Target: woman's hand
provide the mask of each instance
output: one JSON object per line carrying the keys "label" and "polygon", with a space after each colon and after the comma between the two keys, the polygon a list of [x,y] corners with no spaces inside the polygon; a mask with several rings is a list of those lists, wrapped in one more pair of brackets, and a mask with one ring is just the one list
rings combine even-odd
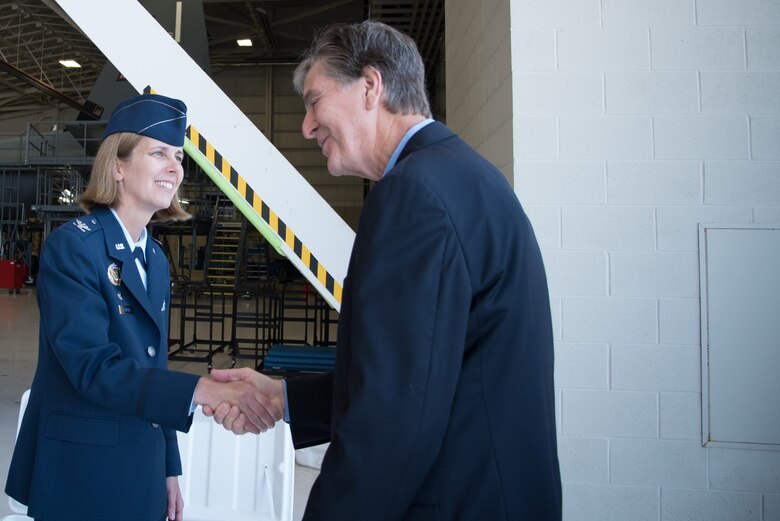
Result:
{"label": "woman's hand", "polygon": [[171,476],[166,478],[166,484],[168,503],[167,516],[170,521],[181,521],[183,518],[183,500],[180,489],[177,476]]}

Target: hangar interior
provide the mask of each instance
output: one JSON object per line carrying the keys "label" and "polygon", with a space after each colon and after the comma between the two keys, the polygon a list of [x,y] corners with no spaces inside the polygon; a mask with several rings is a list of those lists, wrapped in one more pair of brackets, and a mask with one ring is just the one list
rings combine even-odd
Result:
{"label": "hangar interior", "polygon": [[[15,270],[12,292],[34,286],[40,248],[50,230],[82,213],[76,202],[85,185],[107,119],[115,105],[136,91],[54,0],[0,2],[1,81],[4,87],[0,105],[0,259],[25,264]],[[369,17],[391,24],[415,38],[428,67],[429,87],[437,119],[444,120],[443,63],[443,2],[436,0],[400,3],[375,0],[316,2],[310,0],[177,2],[172,0],[147,0],[141,3],[161,24],[351,227],[355,227],[363,199],[370,189],[368,180],[330,177],[318,147],[301,136],[302,104],[291,86],[292,70],[317,28],[339,21],[356,21]],[[153,225],[151,231],[169,253],[172,283],[170,359],[203,362],[210,368],[214,355],[227,354],[231,365],[244,357],[260,367],[271,344],[332,345],[338,315],[299,275],[294,266],[276,252],[193,161],[187,157],[180,199],[194,218],[183,223]],[[80,67],[66,67],[67,59]]]}
{"label": "hangar interior", "polygon": [[[1,316],[16,325],[10,337],[13,381],[3,389],[6,417],[16,417],[20,393],[29,386],[35,369],[38,312],[34,297],[38,258],[43,242],[54,228],[82,214],[77,198],[84,189],[108,118],[116,104],[137,92],[54,0],[0,0],[0,291],[15,298],[4,299]],[[162,243],[170,260],[171,286],[169,357],[171,368],[202,374],[214,367],[249,366],[277,375],[324,370],[332,366],[338,314],[297,271],[248,221],[190,157],[185,157],[185,178],[178,195],[193,219],[185,222],[151,225],[150,232]],[[371,188],[369,181],[328,175],[319,147],[301,137],[303,105],[291,86],[292,71],[316,30],[330,23],[374,18],[395,26],[415,38],[427,65],[432,103],[437,119],[444,120],[443,54],[444,1],[389,2],[384,0],[186,0],[141,0],[141,4],[158,20],[235,104],[353,229],[356,225],[363,199]],[[295,518],[299,518],[316,471],[303,468],[296,473]],[[277,345],[310,348],[312,356],[264,362],[270,348]],[[8,468],[16,424],[10,421],[2,427],[4,438],[0,467]],[[5,502],[1,503],[0,514],[10,513]]]}

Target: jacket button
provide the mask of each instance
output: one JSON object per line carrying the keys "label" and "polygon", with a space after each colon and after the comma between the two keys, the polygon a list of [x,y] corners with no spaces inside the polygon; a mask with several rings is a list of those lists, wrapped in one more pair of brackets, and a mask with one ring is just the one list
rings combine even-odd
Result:
{"label": "jacket button", "polygon": [[155,423],[153,423],[151,424],[154,429],[158,429],[159,428],[159,424]]}
{"label": "jacket button", "polygon": [[156,355],[156,349],[155,347],[150,345],[150,346],[147,347],[147,353],[149,357],[155,357]]}

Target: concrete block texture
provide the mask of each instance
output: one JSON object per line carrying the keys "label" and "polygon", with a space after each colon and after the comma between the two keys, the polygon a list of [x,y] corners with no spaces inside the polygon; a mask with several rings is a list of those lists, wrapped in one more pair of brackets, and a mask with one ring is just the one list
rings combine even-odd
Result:
{"label": "concrete block texture", "polygon": [[749,153],[748,120],[747,116],[656,116],[653,120],[654,151],[656,159],[748,159]]}
{"label": "concrete block texture", "polygon": [[557,118],[551,117],[523,117],[515,116],[513,120],[513,151],[517,160],[557,159],[558,155],[558,127]]}
{"label": "concrete block texture", "polygon": [[564,518],[568,521],[714,520],[780,521],[780,451],[701,446],[701,374],[698,224],[780,223],[780,0],[510,0],[513,90],[512,95],[515,188],[539,232],[551,293],[556,343],[556,410],[564,488]]}
{"label": "concrete block texture", "polygon": [[563,297],[561,318],[563,339],[568,342],[613,342],[654,344],[657,340],[657,302],[653,299],[625,298],[585,298]]}
{"label": "concrete block texture", "polygon": [[780,521],[780,495],[770,494],[763,494],[763,509],[764,521]]}
{"label": "concrete block texture", "polygon": [[560,117],[560,157],[566,159],[610,159],[627,160],[632,159],[639,160],[650,159],[652,155],[652,141],[651,118],[647,117],[621,116],[611,116],[607,117]]}
{"label": "concrete block texture", "polygon": [[761,162],[751,161],[706,161],[704,167],[704,200],[706,204],[723,205],[766,206],[780,206],[780,161],[765,161]]}
{"label": "concrete block texture", "polygon": [[513,0],[511,9],[512,21],[512,29],[531,27],[537,28],[544,27],[598,27],[600,23],[600,10],[599,0]]}
{"label": "concrete block texture", "polygon": [[698,24],[723,26],[736,25],[780,25],[780,3],[774,0],[697,0],[696,3]]}
{"label": "concrete block texture", "polygon": [[[481,70],[486,84],[486,92],[488,97],[495,91],[505,83],[509,86],[506,103],[511,103],[511,77],[512,73],[511,64],[511,36],[505,33],[502,38],[497,44],[493,42],[488,43],[492,47],[489,51],[487,46],[488,42],[481,42],[479,60]],[[504,105],[504,110],[503,117],[507,117],[506,110],[507,105]],[[503,34],[497,30],[496,34]]]}
{"label": "concrete block texture", "polygon": [[595,115],[603,113],[603,98],[602,75],[598,72],[546,72],[526,73],[517,72],[513,74],[513,111],[516,116],[546,116],[563,114],[568,115]]}
{"label": "concrete block texture", "polygon": [[606,113],[612,115],[650,115],[673,114],[697,114],[699,109],[698,80],[696,71],[607,71],[605,75]]}
{"label": "concrete block texture", "polygon": [[747,64],[747,68],[752,70],[769,69],[780,69],[780,28],[776,27],[750,27],[746,28]]}
{"label": "concrete block texture", "polygon": [[[780,160],[780,116],[753,116],[750,120],[751,153],[754,160]],[[780,48],[780,39],[777,47]]]}
{"label": "concrete block texture", "polygon": [[550,294],[556,296],[607,296],[608,285],[607,278],[608,267],[607,262],[607,255],[603,252],[579,252],[564,250],[543,250],[544,261],[547,274],[549,290]]}
{"label": "concrete block texture", "polygon": [[[780,98],[777,94],[780,89],[780,71],[752,71],[704,71],[700,72],[701,80],[701,109],[703,114],[739,114],[780,115]],[[780,2],[776,2],[779,7]]]}
{"label": "concrete block texture", "polygon": [[637,28],[570,28],[557,31],[558,67],[561,71],[604,70],[633,70],[650,69],[650,58],[648,34],[647,29]]}
{"label": "concrete block texture", "polygon": [[554,379],[556,388],[563,389],[598,389],[607,390],[609,386],[609,346],[605,344],[578,344],[559,341],[555,346],[555,374]]}
{"label": "concrete block texture", "polygon": [[693,489],[705,489],[707,485],[707,450],[695,441],[642,440],[634,439],[612,439],[610,446],[610,462],[611,484],[638,485]]}
{"label": "concrete block texture", "polygon": [[682,393],[662,392],[659,396],[660,400],[659,411],[660,437],[663,439],[701,441],[701,393]]}
{"label": "concrete block texture", "polygon": [[635,392],[588,390],[563,390],[561,419],[563,436],[588,436],[611,437],[614,444],[617,438],[639,438],[650,439],[657,438],[658,428],[656,392]]}
{"label": "concrete block texture", "polygon": [[642,251],[652,251],[654,247],[654,213],[653,208],[624,206],[563,206],[562,211],[562,245],[564,249],[581,250]]}
{"label": "concrete block texture", "polygon": [[666,205],[683,205],[700,204],[703,199],[702,176],[702,165],[701,161],[668,160],[664,161],[607,161],[607,199],[610,204]]}
{"label": "concrete block texture", "polygon": [[506,47],[507,51],[506,60],[502,60],[504,73],[508,75],[511,70],[506,68],[511,65],[509,57],[509,50],[511,46],[510,15],[510,0],[480,0],[482,13],[481,15],[482,25],[478,31],[480,43],[481,60],[488,61],[498,51],[500,47]]}
{"label": "concrete block texture", "polygon": [[503,125],[494,132],[488,135],[476,148],[476,150],[500,169],[513,165],[512,150],[512,119],[503,121]]}
{"label": "concrete block texture", "polygon": [[606,484],[608,477],[608,442],[606,438],[558,437],[558,451],[562,481],[566,483],[581,483]]}
{"label": "concrete block texture", "polygon": [[700,341],[700,325],[701,321],[698,295],[692,298],[659,299],[659,340],[661,344],[677,344],[698,345]]}
{"label": "concrete block texture", "polygon": [[545,71],[550,72],[556,70],[556,33],[554,29],[519,29],[512,31],[512,70],[523,72],[534,72]]}
{"label": "concrete block texture", "polygon": [[605,27],[645,27],[668,26],[682,26],[691,27],[695,25],[695,0],[602,0],[602,19]]}
{"label": "concrete block texture", "polygon": [[780,225],[780,207],[763,207],[759,208],[755,208],[753,212],[754,214],[754,222],[759,223],[765,223],[777,225]]}
{"label": "concrete block texture", "polygon": [[739,224],[752,222],[752,212],[750,208],[735,206],[682,206],[680,207],[659,207],[656,212],[657,226],[657,245],[659,250],[677,250],[698,251],[698,223],[707,223]]}
{"label": "concrete block texture", "polygon": [[610,254],[610,295],[625,297],[697,297],[699,293],[699,263],[698,254],[691,252],[615,252]]}
{"label": "concrete block texture", "polygon": [[709,449],[709,486],[713,489],[732,491],[758,492],[772,494],[780,494],[780,451],[772,450],[743,450],[713,447]]}
{"label": "concrete block texture", "polygon": [[683,392],[695,392],[700,390],[700,359],[698,346],[629,345],[616,344],[611,346],[611,376],[612,390],[678,391]]}
{"label": "concrete block texture", "polygon": [[515,184],[518,193],[522,195],[522,200],[531,204],[587,204],[604,205],[606,198],[605,175],[605,163],[601,161],[516,161]]}
{"label": "concrete block texture", "polygon": [[661,488],[661,520],[669,521],[761,521],[761,494],[738,493],[706,490],[686,490],[671,488]]}
{"label": "concrete block texture", "polygon": [[585,484],[568,484],[564,482],[563,491],[563,520],[571,521],[659,521],[659,493],[657,487],[648,487],[604,486]]}
{"label": "concrete block texture", "polygon": [[745,70],[745,47],[744,29],[737,27],[652,27],[650,31],[652,69],[657,70],[741,70]]}
{"label": "concrete block texture", "polygon": [[551,249],[560,248],[561,242],[561,210],[560,206],[556,206],[525,204],[522,199],[522,193],[521,195],[516,187],[515,191],[519,196],[524,209],[532,225],[537,241],[542,249]]}

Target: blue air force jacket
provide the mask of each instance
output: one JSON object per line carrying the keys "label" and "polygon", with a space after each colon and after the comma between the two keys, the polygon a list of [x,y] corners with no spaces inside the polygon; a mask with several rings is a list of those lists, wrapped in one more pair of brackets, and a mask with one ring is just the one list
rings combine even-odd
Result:
{"label": "blue air force jacket", "polygon": [[182,473],[175,430],[187,431],[191,423],[189,408],[198,376],[167,371],[168,308],[170,287],[168,261],[160,245],[149,237],[146,248],[148,293],[143,285],[130,248],[118,222],[108,208],[98,208],[92,213],[73,220],[53,231],[46,240],[41,257],[37,291],[40,319],[38,364],[8,475],[5,493],[28,506],[28,516],[46,520],[164,520],[166,512],[166,477]]}

